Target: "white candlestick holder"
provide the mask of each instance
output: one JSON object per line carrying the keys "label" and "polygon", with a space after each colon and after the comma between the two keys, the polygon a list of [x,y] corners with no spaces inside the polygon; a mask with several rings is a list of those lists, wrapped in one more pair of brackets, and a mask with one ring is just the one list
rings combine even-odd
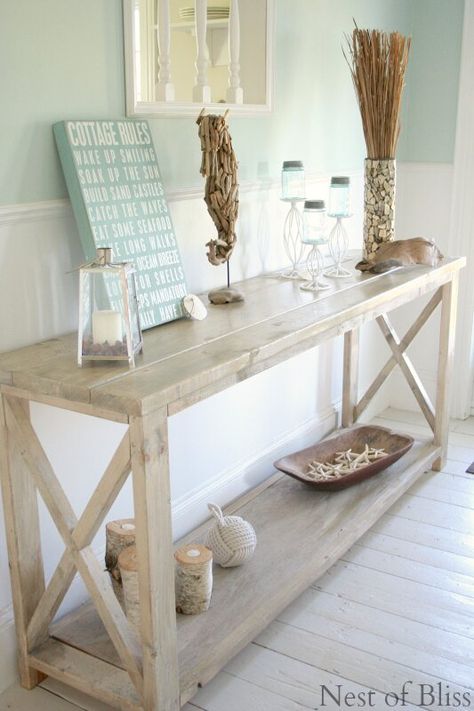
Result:
{"label": "white candlestick holder", "polygon": [[320,249],[320,243],[313,243],[307,257],[306,266],[307,271],[310,277],[310,280],[303,283],[300,287],[302,290],[315,292],[328,289],[331,285],[322,277],[323,271],[324,259]]}
{"label": "white candlestick holder", "polygon": [[336,215],[336,222],[329,235],[328,240],[329,252],[334,264],[323,272],[325,276],[335,278],[348,278],[353,274],[342,265],[348,249],[348,236],[342,221],[344,216]]}
{"label": "white candlestick holder", "polygon": [[296,204],[304,199],[297,199],[290,199],[290,208],[285,220],[283,234],[283,240],[286,253],[290,261],[290,269],[284,271],[279,274],[280,278],[291,279],[302,279],[303,277],[298,267],[302,259],[304,247],[302,242],[303,232],[303,221],[302,216]]}

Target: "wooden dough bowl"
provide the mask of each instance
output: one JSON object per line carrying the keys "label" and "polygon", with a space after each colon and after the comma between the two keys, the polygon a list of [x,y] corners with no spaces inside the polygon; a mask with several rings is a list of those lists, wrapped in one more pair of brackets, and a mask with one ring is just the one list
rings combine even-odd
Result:
{"label": "wooden dough bowl", "polygon": [[[414,439],[406,435],[395,433],[389,429],[377,426],[361,426],[341,430],[324,440],[314,445],[286,456],[275,462],[274,466],[285,473],[319,490],[334,491],[349,487],[373,476],[383,470],[396,461],[412,447]],[[307,473],[310,462],[314,461],[323,462],[332,462],[337,452],[346,451],[351,448],[353,452],[361,453],[364,449],[366,444],[377,449],[384,449],[388,456],[376,460],[357,470],[332,481],[320,481],[309,478]]]}

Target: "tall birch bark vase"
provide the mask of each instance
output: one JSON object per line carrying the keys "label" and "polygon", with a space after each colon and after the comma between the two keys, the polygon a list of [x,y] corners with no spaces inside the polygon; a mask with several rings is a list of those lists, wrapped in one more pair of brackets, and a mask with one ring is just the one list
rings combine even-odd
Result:
{"label": "tall birch bark vase", "polygon": [[396,182],[396,159],[375,159],[367,158],[365,162],[364,185],[364,235],[363,258],[367,260],[374,256],[379,246],[383,243],[394,240],[395,228],[395,204]]}

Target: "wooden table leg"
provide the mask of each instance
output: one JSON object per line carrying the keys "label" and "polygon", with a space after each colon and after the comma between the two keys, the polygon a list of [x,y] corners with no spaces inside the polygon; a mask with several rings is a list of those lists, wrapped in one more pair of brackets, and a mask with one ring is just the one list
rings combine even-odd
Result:
{"label": "wooden table leg", "polygon": [[436,400],[435,413],[434,442],[442,447],[441,456],[433,464],[432,469],[438,472],[442,469],[446,461],[449,430],[449,420],[450,404],[449,399],[455,343],[456,320],[458,293],[458,284],[459,278],[458,273],[454,273],[451,281],[442,286],[441,316]]}
{"label": "wooden table leg", "polygon": [[355,420],[355,408],[357,404],[358,382],[359,358],[359,328],[345,332],[344,337],[343,376],[342,413],[342,427],[349,427],[353,425]]}
{"label": "wooden table leg", "polygon": [[[15,447],[14,442],[7,429],[3,399],[0,395],[0,469],[5,522],[17,640],[20,681],[23,687],[31,689],[43,679],[44,675],[28,666],[27,626],[44,591],[45,583],[40,537],[37,494],[32,478]],[[29,403],[23,400],[22,405],[29,418]]]}
{"label": "wooden table leg", "polygon": [[180,708],[177,651],[174,576],[174,564],[172,536],[167,423],[167,411],[163,409],[141,418],[130,418],[131,450],[138,564],[141,625],[141,636],[143,647],[144,711],[176,711]]}

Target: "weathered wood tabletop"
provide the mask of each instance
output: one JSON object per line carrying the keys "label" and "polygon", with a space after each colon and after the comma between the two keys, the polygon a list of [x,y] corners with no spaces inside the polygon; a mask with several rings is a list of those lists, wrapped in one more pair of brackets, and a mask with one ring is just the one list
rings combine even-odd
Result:
{"label": "weathered wood tabletop", "polygon": [[203,390],[204,397],[208,394],[205,389],[209,385],[241,380],[275,362],[370,320],[382,313],[433,289],[451,278],[463,265],[462,259],[445,259],[437,269],[420,266],[399,269],[383,275],[360,274],[356,271],[350,279],[334,280],[332,288],[319,294],[301,290],[298,282],[263,276],[236,284],[245,296],[246,301],[222,306],[209,305],[209,317],[203,321],[180,320],[146,331],[144,335],[144,352],[137,360],[137,367],[131,370],[122,364],[87,363],[80,369],[75,363],[75,333],[0,355],[0,383],[29,391],[34,395],[52,396],[117,412],[140,415]]}

